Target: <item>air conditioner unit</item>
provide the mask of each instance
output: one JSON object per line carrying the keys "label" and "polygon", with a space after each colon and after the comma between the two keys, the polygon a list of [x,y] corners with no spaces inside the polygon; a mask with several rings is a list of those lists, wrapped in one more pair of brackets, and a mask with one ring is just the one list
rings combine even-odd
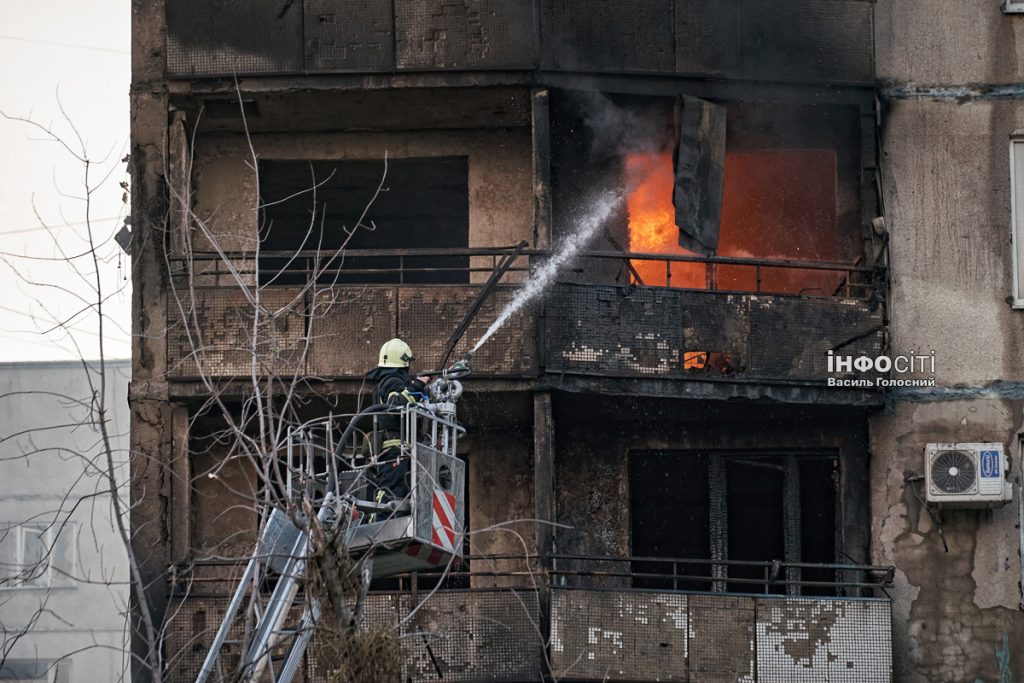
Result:
{"label": "air conditioner unit", "polygon": [[1003,9],[1004,13],[1024,13],[1024,2],[1012,0],[1007,0],[1004,2]]}
{"label": "air conditioner unit", "polygon": [[1012,487],[1008,481],[1009,465],[1002,443],[932,443],[925,446],[926,501],[952,507],[996,507],[1012,500]]}

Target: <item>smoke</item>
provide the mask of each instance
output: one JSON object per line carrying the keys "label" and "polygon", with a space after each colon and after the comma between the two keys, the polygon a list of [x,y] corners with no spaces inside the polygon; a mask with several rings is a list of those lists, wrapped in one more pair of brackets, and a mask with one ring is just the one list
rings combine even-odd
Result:
{"label": "smoke", "polygon": [[669,151],[674,143],[672,128],[672,100],[656,100],[621,106],[601,92],[586,91],[577,93],[575,100],[578,111],[592,138],[592,153],[596,156],[608,156],[621,157],[635,153],[656,153]]}
{"label": "smoke", "polygon": [[622,200],[622,195],[617,192],[607,194],[588,204],[589,211],[577,221],[574,230],[563,237],[556,246],[552,255],[534,271],[505,308],[471,349],[468,355],[473,355],[513,315],[542,294],[554,280],[563,267],[593,239],[601,227]]}

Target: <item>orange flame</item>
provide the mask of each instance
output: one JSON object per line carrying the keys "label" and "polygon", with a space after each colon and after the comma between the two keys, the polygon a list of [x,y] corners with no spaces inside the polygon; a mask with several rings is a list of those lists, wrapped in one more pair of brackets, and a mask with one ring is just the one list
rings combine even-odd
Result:
{"label": "orange flame", "polygon": [[[833,150],[799,149],[732,153],[726,159],[719,251],[722,256],[753,257],[765,259],[830,260],[835,258],[837,215],[836,156]],[[695,256],[679,245],[672,195],[675,181],[670,154],[637,153],[626,156],[625,169],[630,252]],[[778,267],[718,264],[711,275],[718,290],[773,292],[829,296],[843,284],[843,273]],[[706,290],[710,283],[706,264],[633,259],[634,281],[639,277],[644,285]],[[684,350],[683,367],[689,370],[731,372],[733,359],[719,351]]]}
{"label": "orange flame", "polygon": [[[625,170],[627,186],[630,190],[626,199],[629,227],[629,248],[631,252],[686,255],[695,255],[679,246],[672,195],[675,181],[670,154],[639,153],[626,156]],[[664,262],[636,259],[630,263],[646,286],[670,286],[684,288],[706,288],[706,266],[702,264],[679,262],[666,266]]]}
{"label": "orange flame", "polygon": [[[719,255],[768,259],[829,260],[835,258],[836,232],[836,158],[834,150],[773,150],[729,154],[726,158]],[[695,256],[679,245],[672,195],[675,181],[671,157],[668,153],[634,153],[625,158],[630,252]],[[801,293],[829,296],[843,278],[839,272],[761,267],[759,284],[754,266],[718,265],[713,278],[719,290]],[[636,259],[630,263],[645,285],[703,289],[708,287],[707,265],[696,263],[673,263]]]}

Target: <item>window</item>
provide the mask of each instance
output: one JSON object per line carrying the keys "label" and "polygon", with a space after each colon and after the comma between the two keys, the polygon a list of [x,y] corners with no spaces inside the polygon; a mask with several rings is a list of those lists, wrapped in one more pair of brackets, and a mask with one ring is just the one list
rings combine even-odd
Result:
{"label": "window", "polygon": [[[827,452],[724,451],[637,451],[630,453],[629,466],[632,557],[720,560],[761,563],[779,561],[829,564],[837,561],[838,511],[836,489],[836,455]],[[661,562],[656,560],[633,563],[634,586],[644,588],[757,593],[765,591],[763,566],[737,564],[713,576],[709,562]],[[834,580],[832,569],[805,568],[784,578],[828,582]],[[800,592],[806,595],[832,591],[805,587]],[[770,592],[785,593],[785,584],[774,583]]]}
{"label": "window", "polygon": [[24,525],[0,525],[0,588],[41,588],[73,585],[76,544],[75,525],[24,524]]}
{"label": "window", "polygon": [[[865,274],[852,275],[845,266],[869,265],[860,226],[862,147],[859,109],[847,105],[819,106],[759,102],[731,102],[714,105],[687,97],[674,108],[672,98],[611,95],[594,100],[568,90],[552,96],[552,202],[554,226],[571,225],[580,200],[603,188],[625,190],[625,208],[609,217],[591,249],[652,255],[634,258],[617,269],[595,259],[582,259],[575,281],[583,283],[634,283],[648,286],[744,292],[766,292],[818,297],[867,296],[870,283]],[[691,259],[702,255],[755,261],[710,264]],[[841,263],[834,270],[797,263],[782,268],[780,261]]]}
{"label": "window", "polygon": [[1010,143],[1011,214],[1011,235],[1013,258],[1013,307],[1019,309],[1024,308],[1024,254],[1024,132],[1012,136]]}
{"label": "window", "polygon": [[0,680],[4,683],[68,683],[71,679],[71,662],[65,659],[57,661],[34,659],[20,659],[6,658],[0,664]]}
{"label": "window", "polygon": [[[314,267],[314,257],[292,258],[294,252],[327,254],[319,263],[327,268],[315,277],[320,284],[448,284],[469,282],[468,255],[409,256],[398,252],[422,249],[466,249],[469,245],[468,158],[460,157],[389,159],[382,190],[370,206],[362,223],[374,229],[359,229],[352,237],[343,258],[327,262],[332,251],[339,248],[370,202],[381,183],[385,160],[301,161],[259,161],[261,258],[258,265],[260,282],[291,285],[307,282]],[[384,250],[371,255],[359,255],[360,250]]]}

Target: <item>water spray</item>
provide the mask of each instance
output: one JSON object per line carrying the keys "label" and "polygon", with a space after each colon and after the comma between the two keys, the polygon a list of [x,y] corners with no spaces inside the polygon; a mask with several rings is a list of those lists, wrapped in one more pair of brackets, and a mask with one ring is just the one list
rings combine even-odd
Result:
{"label": "water spray", "polygon": [[532,273],[510,302],[465,356],[464,360],[467,364],[483,344],[517,312],[542,294],[554,280],[564,266],[586,246],[595,236],[616,207],[622,202],[622,196],[618,193],[611,193],[602,196],[591,204],[589,212],[578,220],[574,231],[563,238],[555,248],[554,253]]}

